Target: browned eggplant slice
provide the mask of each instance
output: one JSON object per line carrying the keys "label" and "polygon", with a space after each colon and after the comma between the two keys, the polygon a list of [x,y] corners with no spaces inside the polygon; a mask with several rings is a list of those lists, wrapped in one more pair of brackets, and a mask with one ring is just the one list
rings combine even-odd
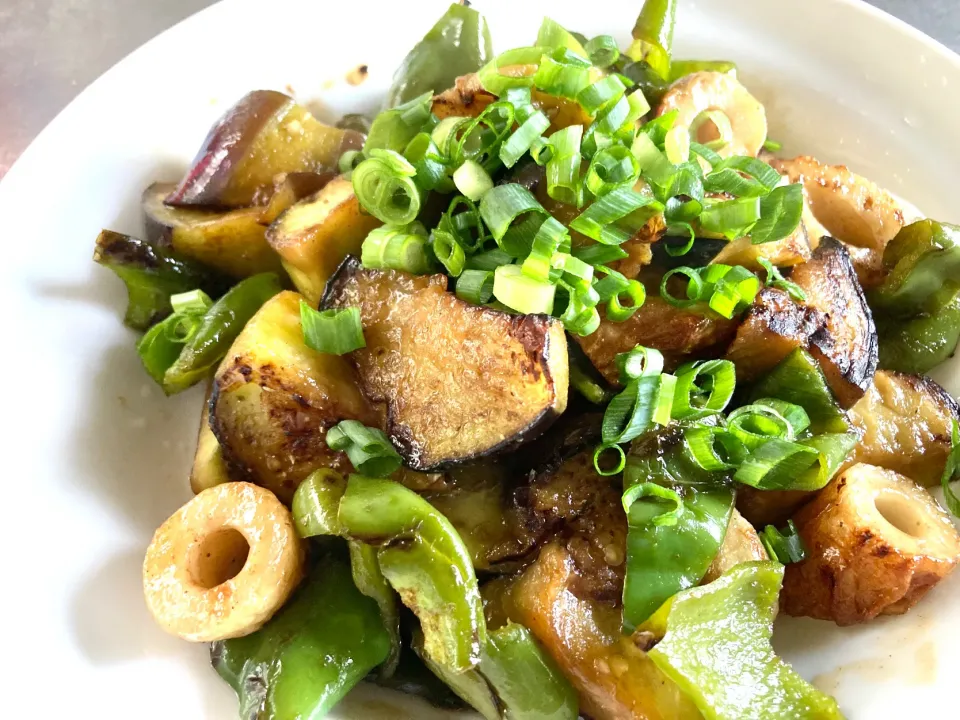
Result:
{"label": "browned eggplant slice", "polygon": [[849,410],[850,422],[862,438],[848,459],[847,466],[862,462],[892,470],[925,486],[932,486],[940,481],[951,447],[951,428],[954,421],[960,421],[960,406],[941,386],[929,378],[890,371],[878,370],[874,378],[874,382],[863,398]]}
{"label": "browned eggplant slice", "polygon": [[833,238],[823,238],[808,262],[793,269],[790,278],[806,292],[806,305],[819,311],[824,316],[824,325],[810,337],[810,352],[819,362],[830,387],[842,407],[849,408],[861,398],[870,386],[878,365],[878,336],[871,312],[846,248]]}
{"label": "browned eggplant slice", "polygon": [[275,177],[280,173],[319,172],[335,169],[341,153],[362,147],[363,135],[323,125],[289,96],[275,91],[259,90],[248,94],[226,112],[210,131],[186,175],[165,199],[168,205],[235,208],[266,204],[273,190]]}
{"label": "browned eggplant slice", "polygon": [[319,302],[326,282],[348,254],[359,254],[364,239],[370,231],[382,224],[377,218],[363,212],[353,190],[351,180],[338,176],[315,194],[293,205],[276,220],[267,231],[267,241],[280,256],[286,269],[297,288],[314,307]]}
{"label": "browned eggplant slice", "polygon": [[333,171],[319,173],[309,172],[297,172],[280,174],[275,180],[274,190],[267,205],[263,207],[259,220],[262,225],[269,225],[288,209],[301,200],[319,191],[337,175]]}
{"label": "browned eggplant slice", "polygon": [[260,209],[250,208],[221,212],[186,207],[182,208],[166,206],[163,200],[173,186],[165,183],[155,183],[144,191],[141,202],[148,242],[161,247],[170,247],[176,252],[236,278],[241,278],[262,272],[277,272],[282,270],[279,256],[271,249],[265,238],[266,227],[260,223]]}
{"label": "browned eggplant slice", "polygon": [[619,379],[615,359],[618,354],[629,351],[638,345],[655,348],[663,353],[667,369],[674,368],[687,359],[708,354],[712,350],[726,346],[735,334],[739,319],[730,320],[717,316],[709,317],[695,312],[674,307],[658,296],[648,295],[645,304],[625,322],[615,323],[603,317],[597,330],[589,336],[575,338],[584,352],[601,374],[611,383],[617,383]]}
{"label": "browned eggplant slice", "polygon": [[544,431],[566,409],[568,388],[568,357],[563,326],[556,320],[543,315],[518,316],[466,303],[446,291],[446,276],[412,276],[402,272],[364,269],[356,257],[348,257],[328,283],[322,305],[323,309],[359,307],[367,346],[350,354],[365,395],[371,402],[387,404],[387,432],[409,468],[428,470],[512,449]]}
{"label": "browned eggplant slice", "polygon": [[741,563],[753,561],[767,560],[768,556],[755,529],[737,510],[733,509],[723,541],[717,555],[711,564],[700,584],[707,584],[718,578],[724,573]]}
{"label": "browned eggplant slice", "polygon": [[210,425],[222,448],[223,456],[231,476],[257,483],[271,490],[282,500],[289,503],[299,482],[316,469],[327,466],[348,473],[351,467],[345,455],[328,449],[326,431],[342,419],[355,419],[377,428],[381,423],[360,392],[351,365],[343,357],[315,352],[304,344],[300,322],[300,295],[288,291],[280,293],[263,305],[237,338],[215,375],[210,407]]}

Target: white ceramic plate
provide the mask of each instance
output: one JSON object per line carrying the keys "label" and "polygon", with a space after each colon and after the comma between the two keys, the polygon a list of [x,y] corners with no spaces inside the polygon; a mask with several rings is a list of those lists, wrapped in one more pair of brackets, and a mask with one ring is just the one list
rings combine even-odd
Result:
{"label": "white ceramic plate", "polygon": [[[149,619],[140,591],[141,557],[154,529],[189,496],[187,476],[202,401],[198,390],[167,400],[143,373],[134,350],[134,337],[120,322],[125,300],[121,282],[89,261],[95,236],[102,227],[138,233],[138,194],[152,180],[178,178],[214,120],[242,94],[253,88],[292,89],[324,118],[351,109],[372,109],[404,53],[440,15],[448,0],[331,2],[228,0],[193,17],[140,48],[83,92],[34,142],[0,185],[3,250],[0,261],[0,299],[6,395],[2,439],[5,461],[2,532],[2,584],[4,717],[193,718],[234,718],[237,708],[231,692],[209,667],[206,649],[165,636]],[[845,162],[940,219],[958,222],[956,172],[960,164],[960,59],[927,37],[864,4],[843,0],[681,0],[677,45],[679,56],[735,59],[746,84],[767,106],[773,137],[785,142],[785,152],[807,152],[828,161]],[[851,718],[956,717],[955,686],[960,670],[960,577],[958,572],[907,616],[844,630],[816,621],[783,621],[776,644],[806,677],[833,692]],[[530,43],[544,13],[587,34],[614,33],[625,43],[640,1],[480,2],[476,3],[489,17],[497,50]],[[389,695],[351,696],[339,709],[340,717],[433,717],[422,705],[393,711]],[[369,80],[357,89],[344,83],[345,73],[363,62],[371,68]],[[955,393],[960,386],[955,362],[938,375]]]}

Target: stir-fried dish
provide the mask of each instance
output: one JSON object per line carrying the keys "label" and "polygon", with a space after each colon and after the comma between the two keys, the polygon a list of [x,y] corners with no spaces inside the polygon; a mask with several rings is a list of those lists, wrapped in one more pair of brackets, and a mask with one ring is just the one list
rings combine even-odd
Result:
{"label": "stir-fried dish", "polygon": [[[862,176],[808,157],[784,158],[768,135],[764,107],[739,81],[734,63],[672,58],[675,1],[647,0],[625,51],[609,36],[586,38],[546,18],[533,44],[494,55],[485,19],[470,7],[454,4],[406,58],[377,117],[346,116],[336,127],[323,126],[289,96],[265,89],[248,94],[220,119],[180,183],[151,185],[141,198],[146,228],[141,238],[103,231],[94,258],[122,278],[128,289],[127,325],[143,333],[136,347],[147,373],[169,394],[207,384],[190,484],[196,496],[161,525],[146,553],[142,578],[148,608],[164,630],[191,642],[210,643],[213,668],[237,693],[242,719],[320,718],[361,680],[413,694],[446,709],[471,707],[486,719],[841,718],[839,706],[776,656],[769,640],[777,612],[849,625],[911,610],[960,560],[953,481],[960,472],[960,406],[925,373],[953,355],[960,337],[960,228],[923,217]],[[927,489],[942,488],[946,511]]]}

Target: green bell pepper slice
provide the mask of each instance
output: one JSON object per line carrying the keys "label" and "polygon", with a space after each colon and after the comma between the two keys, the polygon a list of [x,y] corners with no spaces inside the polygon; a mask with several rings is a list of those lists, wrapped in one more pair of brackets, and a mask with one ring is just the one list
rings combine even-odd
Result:
{"label": "green bell pepper slice", "polygon": [[867,295],[870,306],[882,316],[912,317],[925,311],[927,299],[941,288],[946,280],[960,281],[960,227],[926,219],[904,226],[887,245],[884,251],[883,262],[887,275],[883,283]]}
{"label": "green bell pepper slice", "polygon": [[809,353],[800,347],[793,351],[771,371],[751,387],[749,397],[751,402],[764,398],[774,398],[798,405],[806,411],[811,422],[809,430],[813,433],[846,433],[850,428],[846,415],[836,402],[819,365]]}
{"label": "green bell pepper slice", "polygon": [[650,633],[659,640],[648,653],[653,662],[694,701],[706,720],[765,720],[769,718],[802,718],[806,720],[839,720],[843,717],[834,699],[814,688],[774,653],[770,641],[784,569],[779,563],[763,561],[739,564],[712,583],[682,592],[669,600],[639,629]]}
{"label": "green bell pepper slice", "polygon": [[730,480],[728,474],[708,472],[698,467],[689,456],[684,443],[673,433],[666,432],[634,443],[624,473],[624,502],[628,518],[626,571],[623,594],[623,626],[629,632],[648,618],[671,596],[700,582],[719,550],[724,538],[733,507],[733,490],[721,484]]}
{"label": "green bell pepper slice", "polygon": [[492,58],[492,42],[488,26],[483,15],[467,5],[454,3],[423,38],[408,54],[394,75],[393,83],[387,95],[385,109],[393,108],[426,93],[438,93],[452,87],[457,77],[475,72]]}
{"label": "green bell pepper slice", "polygon": [[625,54],[636,62],[645,61],[664,79],[669,78],[670,74],[672,47],[677,7],[677,0],[645,0],[632,32],[633,41]]}
{"label": "green bell pepper slice", "polygon": [[879,340],[879,368],[914,374],[925,374],[954,355],[960,338],[960,283],[949,280],[926,300],[922,314],[906,320],[891,318],[878,318],[876,322]]}
{"label": "green bell pepper slice", "polygon": [[248,636],[214,643],[211,649],[212,663],[219,674],[238,694],[241,717],[259,720],[297,720],[322,717],[361,680],[389,656],[391,640],[381,621],[378,604],[360,593],[351,582],[349,567],[343,559],[327,555],[311,572],[304,584],[279,612],[260,630]]}
{"label": "green bell pepper slice", "polygon": [[[454,674],[433,663],[424,654],[424,661],[442,680],[487,720],[575,720],[579,713],[577,694],[550,657],[543,652],[528,629],[518,624],[511,623],[490,632],[478,668],[459,674]],[[422,648],[422,635],[414,639],[414,649]]]}
{"label": "green bell pepper slice", "polygon": [[486,632],[477,580],[468,551],[449,521],[423,498],[396,482],[352,475],[340,504],[339,517],[344,533],[351,539],[377,546],[377,558],[383,575],[421,622],[425,636],[425,651],[431,661],[454,673],[462,673],[475,667],[480,662],[480,651],[486,641]]}

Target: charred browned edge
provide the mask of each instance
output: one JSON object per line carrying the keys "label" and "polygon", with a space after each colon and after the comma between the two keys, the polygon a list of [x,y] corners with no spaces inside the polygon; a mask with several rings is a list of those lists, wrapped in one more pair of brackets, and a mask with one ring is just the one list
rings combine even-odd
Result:
{"label": "charred browned edge", "polygon": [[359,258],[353,255],[347,255],[340,264],[328,280],[326,284],[318,306],[322,310],[329,309],[334,306],[339,295],[342,294],[345,285],[351,277],[363,269]]}
{"label": "charred browned edge", "polygon": [[[237,481],[243,481],[257,484],[257,477],[255,472],[233,452],[228,441],[229,435],[221,425],[216,410],[222,385],[217,379],[213,381],[208,402],[208,423],[221,448],[221,454],[227,469],[227,473],[230,478]],[[252,369],[243,363],[240,357],[235,357],[232,370],[234,366],[246,383]]]}
{"label": "charred browned edge", "polygon": [[159,267],[159,258],[151,245],[138,238],[108,230],[102,230],[97,238],[94,253],[94,261],[103,263],[116,262],[122,264],[136,264],[148,269]]}
{"label": "charred browned edge", "polygon": [[825,325],[825,316],[817,309],[795,303],[786,292],[776,288],[766,287],[759,294],[757,300],[747,313],[744,322],[757,318],[772,332],[781,336],[802,338],[806,341]]}
{"label": "charred browned edge", "polygon": [[[175,206],[192,206],[206,204],[209,198],[220,194],[232,178],[229,170],[237,159],[232,151],[241,141],[247,142],[251,135],[259,131],[281,106],[293,100],[287,95],[273,90],[259,90],[250,93],[226,112],[209,132],[190,166],[190,170],[164,200],[165,204]],[[215,147],[220,149],[215,155],[208,151]]]}
{"label": "charred browned edge", "polygon": [[[954,418],[960,421],[960,404],[950,393],[934,380],[925,376],[915,375],[893,371],[884,371],[906,383],[913,389],[928,396],[940,406],[944,407]],[[943,440],[950,441],[948,436]]]}

